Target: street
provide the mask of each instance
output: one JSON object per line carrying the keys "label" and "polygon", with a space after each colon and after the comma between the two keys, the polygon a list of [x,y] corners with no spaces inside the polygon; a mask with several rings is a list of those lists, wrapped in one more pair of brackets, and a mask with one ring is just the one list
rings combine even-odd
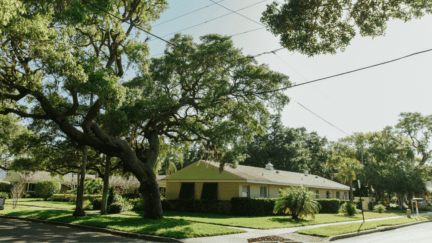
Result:
{"label": "street", "polygon": [[70,228],[68,227],[37,223],[21,220],[0,218],[0,242],[77,242],[137,242],[146,243],[150,242],[144,240],[128,238],[101,233]]}
{"label": "street", "polygon": [[367,242],[368,243],[373,242],[388,243],[407,242],[424,243],[428,243],[432,242],[430,231],[432,228],[432,222],[424,223],[407,227],[400,228],[395,230],[391,230],[378,233],[374,233],[356,237],[336,241],[334,242],[341,243],[363,243]]}

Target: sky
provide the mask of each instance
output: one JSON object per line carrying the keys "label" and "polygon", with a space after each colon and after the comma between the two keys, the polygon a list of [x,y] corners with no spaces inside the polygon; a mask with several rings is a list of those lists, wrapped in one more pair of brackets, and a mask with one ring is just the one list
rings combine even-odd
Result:
{"label": "sky", "polygon": [[[432,52],[428,52],[378,67],[290,89],[284,92],[293,100],[282,110],[282,123],[288,127],[304,127],[309,131],[315,131],[333,141],[348,135],[344,133],[379,131],[386,126],[394,126],[398,121],[400,112],[419,112],[426,116],[432,114]],[[286,74],[290,77],[291,82],[300,83],[368,66],[432,48],[432,15],[407,22],[396,20],[389,21],[385,36],[375,38],[356,36],[346,50],[333,55],[321,55],[310,57],[283,49],[275,54],[262,55],[256,59],[260,62],[269,65],[270,69]],[[168,40],[173,37],[175,32],[191,35],[199,42],[199,37],[207,34],[216,33],[223,35],[233,35],[262,27],[259,22],[262,13],[271,0],[238,0],[234,1],[218,0],[221,5],[232,10],[244,9],[237,12],[252,20],[249,20],[236,14],[230,14],[229,10],[214,4],[209,0],[168,0],[170,6],[153,25],[152,33]],[[280,48],[279,39],[265,29],[261,29],[232,37],[235,46],[242,49],[244,55],[253,55]],[[149,43],[152,56],[159,56],[164,50],[167,44],[153,38]],[[206,8],[168,22],[165,21],[204,7]],[[333,127],[310,112],[311,111],[337,127]],[[225,14],[229,15],[210,21]],[[194,25],[198,26],[183,30]],[[299,103],[310,110],[303,108]]]}

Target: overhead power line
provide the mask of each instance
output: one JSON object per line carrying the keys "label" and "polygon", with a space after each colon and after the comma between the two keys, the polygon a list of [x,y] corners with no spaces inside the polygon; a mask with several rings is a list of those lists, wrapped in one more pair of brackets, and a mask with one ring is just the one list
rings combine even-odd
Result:
{"label": "overhead power line", "polygon": [[210,1],[219,6],[221,6],[221,7],[230,11],[233,13],[234,13],[240,16],[253,22],[262,26],[265,26],[259,22],[256,21],[237,12],[238,11],[234,11],[216,2],[212,0],[210,0]]}
{"label": "overhead power line", "polygon": [[[201,25],[206,24],[213,21],[227,16],[239,11],[246,9],[264,2],[268,1],[270,0],[264,0],[247,6],[229,13],[214,18],[188,27],[180,30],[175,31],[165,35],[161,36],[162,38],[173,35],[174,34],[190,29]],[[150,40],[149,42],[153,41],[154,40]],[[160,39],[159,37],[158,39]]]}
{"label": "overhead power line", "polygon": [[155,25],[152,27],[156,27],[161,25],[172,21],[180,18],[191,14],[197,12],[214,5],[223,1],[224,1],[226,0],[222,0],[218,2],[211,1],[214,3],[205,6],[201,8],[195,10],[187,13],[170,19],[161,23]]}
{"label": "overhead power line", "polygon": [[428,49],[423,51],[413,53],[399,58],[394,59],[384,62],[376,64],[361,68],[330,76],[318,79],[312,80],[307,82],[301,83],[294,85],[277,89],[269,91],[265,91],[258,93],[261,94],[266,93],[275,92],[288,89],[291,88],[300,86],[316,82],[332,78],[345,75],[363,70],[368,69],[386,64],[404,59],[410,57],[428,52],[432,51],[432,49]]}

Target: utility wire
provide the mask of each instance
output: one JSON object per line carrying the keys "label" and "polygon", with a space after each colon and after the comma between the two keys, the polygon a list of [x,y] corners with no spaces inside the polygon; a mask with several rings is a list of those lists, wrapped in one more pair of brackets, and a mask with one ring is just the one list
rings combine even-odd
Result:
{"label": "utility wire", "polygon": [[154,25],[153,28],[161,25],[172,21],[177,19],[191,14],[199,11],[204,9],[221,2],[226,0],[222,0],[218,2],[215,2],[211,1],[214,3],[205,6],[201,8],[195,10],[187,13],[170,19],[161,23]]}
{"label": "utility wire", "polygon": [[428,52],[432,51],[432,49],[428,49],[426,50],[414,53],[398,58],[394,59],[384,62],[365,67],[353,70],[338,74],[318,79],[290,86],[277,89],[270,91],[264,91],[257,94],[260,94],[279,91],[308,84],[328,79],[335,77],[341,76],[352,73],[371,68],[386,64],[404,59],[410,57]]}
{"label": "utility wire", "polygon": [[[187,30],[201,25],[206,24],[213,21],[227,16],[239,11],[246,9],[264,2],[268,1],[269,0],[264,0],[247,6],[240,9],[234,11],[230,13],[225,14],[220,16],[194,25],[180,30],[175,31],[165,35],[161,36],[162,38],[165,37],[169,36],[173,34]],[[149,42],[153,41],[154,40],[149,40]],[[158,39],[160,39],[159,37]]]}
{"label": "utility wire", "polygon": [[300,103],[291,98],[289,99],[295,102],[303,108],[305,109],[317,117],[331,126],[335,128],[345,134],[349,136],[350,134],[347,133],[331,123],[315,113]]}
{"label": "utility wire", "polygon": [[233,13],[234,13],[240,16],[253,22],[262,26],[265,26],[259,22],[256,21],[237,12],[238,11],[234,11],[216,2],[212,0],[209,0],[215,4],[217,4],[217,5],[230,11]]}
{"label": "utility wire", "polygon": [[228,37],[232,37],[241,35],[252,32],[259,30],[265,29],[265,27],[260,27],[262,28],[259,28],[243,32],[236,34],[234,34]]}

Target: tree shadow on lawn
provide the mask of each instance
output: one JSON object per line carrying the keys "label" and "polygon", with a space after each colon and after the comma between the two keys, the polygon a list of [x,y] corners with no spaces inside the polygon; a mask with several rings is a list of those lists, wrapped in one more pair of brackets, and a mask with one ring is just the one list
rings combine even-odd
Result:
{"label": "tree shadow on lawn", "polygon": [[116,215],[111,215],[87,214],[87,216],[74,218],[71,212],[55,210],[37,210],[33,211],[25,211],[11,212],[4,215],[10,216],[19,216],[64,222],[114,229],[129,232],[147,234],[177,238],[189,238],[194,237],[205,236],[208,234],[197,232],[194,228],[194,223],[182,220],[178,220],[166,218],[159,220],[144,219],[140,217],[135,218]]}

